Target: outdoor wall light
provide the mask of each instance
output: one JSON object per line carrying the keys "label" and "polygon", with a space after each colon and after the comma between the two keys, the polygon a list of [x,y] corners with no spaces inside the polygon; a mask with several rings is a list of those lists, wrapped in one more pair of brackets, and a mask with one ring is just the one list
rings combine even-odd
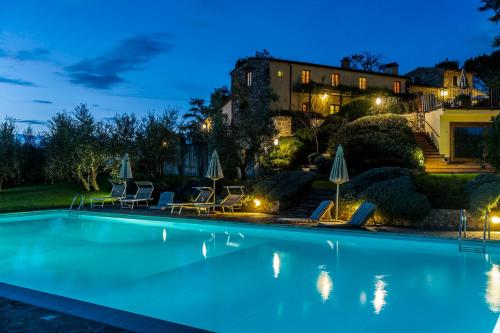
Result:
{"label": "outdoor wall light", "polygon": [[383,100],[379,97],[377,97],[375,101],[376,105],[381,105],[382,101]]}
{"label": "outdoor wall light", "polygon": [[441,90],[440,94],[443,98],[444,97],[448,95],[448,91],[446,90]]}
{"label": "outdoor wall light", "polygon": [[328,95],[326,93],[321,96],[322,101],[325,101],[327,99]]}

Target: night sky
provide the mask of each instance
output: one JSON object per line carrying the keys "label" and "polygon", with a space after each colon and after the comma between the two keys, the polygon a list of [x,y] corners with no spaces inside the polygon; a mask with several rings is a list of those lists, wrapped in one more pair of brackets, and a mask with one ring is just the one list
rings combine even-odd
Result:
{"label": "night sky", "polygon": [[490,44],[499,27],[486,20],[492,13],[480,13],[477,9],[480,5],[479,0],[429,0],[339,1],[335,0],[285,1],[266,0],[240,1],[216,0],[152,1],[53,0],[0,0],[0,118],[15,117],[21,129],[31,122],[38,129],[43,129],[45,122],[58,111],[70,110],[80,102],[87,103],[98,119],[105,119],[122,112],[134,112],[139,115],[174,105],[186,111],[190,97],[207,97],[214,88],[229,84],[229,73],[237,59],[267,48],[274,57],[336,65],[344,55],[365,51],[383,55],[386,62],[396,61],[401,65],[400,72],[404,73],[418,66],[431,66],[447,57],[462,61],[468,57],[492,51]]}

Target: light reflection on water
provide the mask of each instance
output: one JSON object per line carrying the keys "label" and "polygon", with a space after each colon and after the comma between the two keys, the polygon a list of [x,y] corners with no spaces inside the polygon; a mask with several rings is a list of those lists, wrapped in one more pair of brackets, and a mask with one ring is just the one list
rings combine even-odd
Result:
{"label": "light reflection on water", "polygon": [[386,290],[387,284],[384,280],[385,276],[383,275],[378,275],[376,276],[375,277],[375,285],[374,298],[372,301],[373,307],[374,305],[374,310],[376,314],[379,314],[383,308],[386,304],[386,300],[387,292]]}
{"label": "light reflection on water", "polygon": [[273,275],[276,279],[279,277],[281,265],[279,254],[275,252],[273,255],[273,264],[272,262],[273,270]]}
{"label": "light reflection on water", "polygon": [[486,296],[485,294],[486,301],[491,311],[500,312],[500,266],[493,264],[490,270],[486,273],[487,277]]}
{"label": "light reflection on water", "polygon": [[164,227],[162,234],[163,242],[166,242],[167,236],[167,231]]}
{"label": "light reflection on water", "polygon": [[320,267],[320,272],[317,279],[316,286],[317,290],[321,297],[323,301],[324,302],[328,301],[333,290],[333,282],[330,276],[328,271],[324,270],[324,267]]}

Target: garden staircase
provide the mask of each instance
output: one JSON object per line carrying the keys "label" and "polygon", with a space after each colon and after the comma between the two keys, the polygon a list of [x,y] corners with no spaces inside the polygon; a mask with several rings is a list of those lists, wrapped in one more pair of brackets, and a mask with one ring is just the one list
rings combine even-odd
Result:
{"label": "garden staircase", "polygon": [[297,201],[290,210],[285,211],[286,216],[293,217],[301,218],[305,217],[309,217],[313,211],[317,208],[320,203],[325,200],[335,200],[335,190],[325,189],[311,189],[310,191],[300,198]]}
{"label": "garden staircase", "polygon": [[476,162],[456,163],[448,163],[440,153],[427,134],[423,133],[414,133],[416,141],[423,151],[424,157],[425,171],[431,173],[490,173],[494,171],[490,166],[482,167],[480,163]]}

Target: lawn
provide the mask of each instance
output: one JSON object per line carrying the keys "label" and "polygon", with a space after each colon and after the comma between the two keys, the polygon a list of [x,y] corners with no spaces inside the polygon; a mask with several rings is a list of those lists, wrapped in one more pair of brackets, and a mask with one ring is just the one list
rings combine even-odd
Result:
{"label": "lawn", "polygon": [[103,193],[108,193],[110,187],[105,185],[102,192],[97,192],[85,193],[80,184],[74,184],[62,183],[60,184],[47,184],[9,188],[5,189],[0,192],[0,213],[7,212],[23,211],[58,208],[68,208],[73,198],[76,193],[81,193],[87,196],[93,197],[103,195]]}

